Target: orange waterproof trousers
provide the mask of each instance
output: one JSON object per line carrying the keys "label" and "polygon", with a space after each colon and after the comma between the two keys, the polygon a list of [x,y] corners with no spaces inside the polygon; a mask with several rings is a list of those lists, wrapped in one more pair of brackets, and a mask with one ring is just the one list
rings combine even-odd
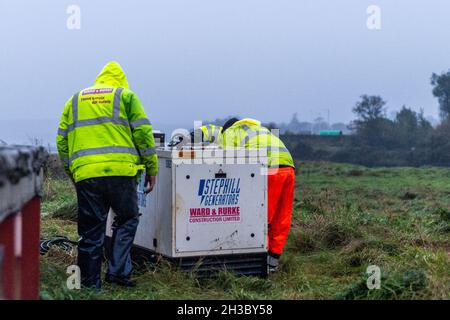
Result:
{"label": "orange waterproof trousers", "polygon": [[285,245],[290,230],[291,224],[294,195],[295,176],[295,172],[294,168],[288,167],[284,167],[280,168],[274,168],[269,170],[268,181],[268,227],[269,225],[268,235],[269,253],[277,255],[281,254]]}

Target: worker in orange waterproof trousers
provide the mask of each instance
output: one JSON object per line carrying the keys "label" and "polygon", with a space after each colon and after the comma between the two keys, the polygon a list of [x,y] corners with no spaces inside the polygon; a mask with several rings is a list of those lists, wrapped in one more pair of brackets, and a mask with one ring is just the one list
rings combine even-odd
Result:
{"label": "worker in orange waterproof trousers", "polygon": [[268,227],[269,225],[268,236],[269,254],[278,260],[282,252],[287,240],[291,225],[294,195],[295,177],[295,170],[291,167],[269,168],[268,183]]}
{"label": "worker in orange waterproof trousers", "polygon": [[287,240],[291,224],[292,210],[294,193],[295,175],[295,167],[294,162],[290,153],[282,141],[268,129],[262,126],[260,121],[248,118],[240,120],[236,118],[232,118],[225,123],[222,129],[222,135],[221,144],[225,149],[234,148],[263,149],[267,151],[269,172],[268,179],[268,244],[269,248],[268,257],[268,263],[269,271],[273,272],[277,270],[279,263],[279,259]]}

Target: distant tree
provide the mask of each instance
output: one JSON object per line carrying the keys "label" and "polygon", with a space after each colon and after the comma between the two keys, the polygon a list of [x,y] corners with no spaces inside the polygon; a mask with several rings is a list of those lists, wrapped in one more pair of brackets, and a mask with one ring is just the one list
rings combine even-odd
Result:
{"label": "distant tree", "polygon": [[317,134],[318,133],[323,130],[327,130],[329,129],[329,125],[325,120],[323,117],[319,117],[315,119],[314,118],[313,131],[313,132]]}
{"label": "distant tree", "polygon": [[273,122],[268,122],[270,123],[263,123],[263,126],[269,129],[270,130],[276,129],[280,129],[280,127],[277,123]]}
{"label": "distant tree", "polygon": [[298,119],[298,113],[294,113],[289,124],[287,125],[290,127],[294,128],[299,127],[297,126],[301,123],[300,122]]}
{"label": "distant tree", "polygon": [[289,123],[286,125],[285,130],[295,134],[299,134],[311,131],[313,126],[311,123],[307,122],[300,122],[298,118],[298,113],[294,113]]}
{"label": "distant tree", "polygon": [[314,124],[309,122],[305,122],[305,121],[300,122],[298,118],[298,113],[294,113],[292,116],[291,120],[286,124],[284,124],[284,123],[280,125],[280,131],[284,134],[311,134],[314,129]]}
{"label": "distant tree", "polygon": [[359,139],[356,141],[373,146],[379,146],[383,145],[387,147],[393,145],[393,122],[385,117],[385,108],[386,102],[379,96],[362,95],[361,100],[357,102],[353,110],[357,117],[357,119],[353,121],[349,127],[351,130],[355,132]]}
{"label": "distant tree", "polygon": [[448,138],[450,135],[450,118],[449,120],[444,121],[432,132],[429,145],[431,152],[431,163],[435,165],[439,165],[450,166],[450,139]]}
{"label": "distant tree", "polygon": [[365,123],[385,117],[385,108],[386,102],[379,96],[375,96],[361,95],[361,101],[357,102],[354,108],[353,107],[353,112],[357,115],[358,119],[356,121],[364,124]]}
{"label": "distant tree", "polygon": [[422,108],[418,114],[417,113],[418,121],[418,142],[424,144],[428,143],[430,137],[434,130],[432,123],[425,117],[423,108]]}
{"label": "distant tree", "polygon": [[310,122],[300,122],[299,129],[300,127],[300,129],[299,133],[304,134],[312,134],[313,126],[314,125]]}
{"label": "distant tree", "polygon": [[401,110],[396,114],[395,123],[395,133],[396,131],[395,139],[399,146],[406,147],[410,148],[416,145],[419,132],[418,131],[419,125],[418,116],[416,112],[410,109],[405,106],[403,106]]}
{"label": "distant tree", "polygon": [[438,98],[440,109],[440,115],[443,120],[449,118],[450,114],[450,70],[445,73],[441,73],[440,75],[433,73],[431,79],[431,85],[434,87],[432,92],[435,97]]}

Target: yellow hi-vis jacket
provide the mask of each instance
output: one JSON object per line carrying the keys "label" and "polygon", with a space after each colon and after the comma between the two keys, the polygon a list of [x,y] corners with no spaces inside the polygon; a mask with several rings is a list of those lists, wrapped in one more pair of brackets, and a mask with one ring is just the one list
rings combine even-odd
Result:
{"label": "yellow hi-vis jacket", "polygon": [[257,149],[267,148],[268,163],[269,167],[288,166],[295,168],[295,165],[292,156],[281,140],[276,136],[271,133],[269,129],[263,127],[259,121],[252,119],[244,119],[237,122],[226,130],[222,135],[222,145],[224,149],[236,148]]}
{"label": "yellow hi-vis jacket", "polygon": [[207,125],[204,125],[197,129],[201,131],[202,137],[201,141],[204,142],[214,143],[219,144],[221,143],[222,127],[216,125],[211,124]]}
{"label": "yellow hi-vis jacket", "polygon": [[60,121],[57,138],[57,146],[59,155],[65,166],[66,171],[72,176],[75,182],[90,178],[109,176],[135,176],[139,170],[145,167],[147,175],[156,176],[158,169],[158,164],[152,128],[139,99],[135,93],[128,89],[128,83],[125,75],[120,65],[116,62],[111,62],[106,65],[98,76],[93,86],[76,93],[66,104]]}

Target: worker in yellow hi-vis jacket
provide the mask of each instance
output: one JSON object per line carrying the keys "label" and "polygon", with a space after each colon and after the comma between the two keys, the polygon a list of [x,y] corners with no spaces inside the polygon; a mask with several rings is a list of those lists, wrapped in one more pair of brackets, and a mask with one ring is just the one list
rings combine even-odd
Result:
{"label": "worker in yellow hi-vis jacket", "polygon": [[107,215],[111,207],[116,214],[113,229],[111,249],[105,280],[126,286],[133,286],[134,282],[129,279],[132,271],[130,252],[138,224],[137,185],[136,176],[141,169],[146,169],[146,192],[150,192],[154,187],[158,168],[158,164],[151,124],[148,119],[137,95],[129,89],[126,77],[120,65],[116,62],[111,62],[106,65],[98,76],[93,86],[79,91],[67,101],[60,122],[57,138],[57,146],[60,157],[68,174],[75,183],[78,201],[78,231],[81,238],[78,247],[78,264],[81,270],[82,285],[99,288]]}
{"label": "worker in yellow hi-vis jacket", "polygon": [[191,138],[192,142],[211,143],[217,144],[221,144],[222,131],[222,127],[217,125],[211,124],[207,124],[209,125],[204,125],[197,128],[193,131],[191,133]]}

